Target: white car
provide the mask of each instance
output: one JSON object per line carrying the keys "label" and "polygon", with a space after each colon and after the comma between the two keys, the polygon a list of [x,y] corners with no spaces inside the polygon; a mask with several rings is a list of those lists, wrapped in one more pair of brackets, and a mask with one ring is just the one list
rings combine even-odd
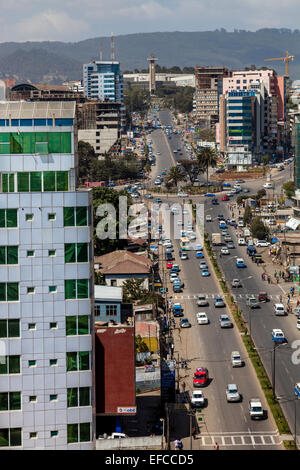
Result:
{"label": "white car", "polygon": [[200,294],[198,295],[197,304],[199,306],[208,306],[209,304],[208,300],[207,299],[205,294]]}
{"label": "white car", "polygon": [[192,392],[191,405],[193,407],[203,406],[205,404],[205,400],[203,392],[199,390]]}
{"label": "white car", "polygon": [[229,255],[230,253],[228,249],[229,248],[223,247],[221,249],[221,254],[225,255]]}
{"label": "white car", "polygon": [[174,282],[175,279],[178,279],[178,274],[175,272],[171,272],[170,275],[170,282]]}
{"label": "white car", "polygon": [[256,246],[261,247],[268,247],[270,244],[271,243],[264,240],[259,240],[256,242]]}
{"label": "white car", "polygon": [[238,241],[238,245],[242,246],[246,245],[246,242],[244,238],[239,238]]}
{"label": "white car", "polygon": [[211,222],[212,221],[212,217],[209,213],[207,216],[206,214],[206,222]]}
{"label": "white car", "polygon": [[195,240],[197,236],[195,232],[191,231],[187,231],[187,237],[191,240]]}
{"label": "white car", "polygon": [[188,197],[188,194],[183,192],[178,192],[177,196],[180,197],[184,197],[182,198]]}
{"label": "white car", "polygon": [[233,367],[241,367],[243,363],[242,362],[240,354],[238,351],[233,351],[231,354],[231,363]]}
{"label": "white car", "polygon": [[241,397],[236,384],[228,384],[226,388],[226,396],[227,402],[237,402],[241,400]]}
{"label": "white car", "polygon": [[274,188],[274,184],[270,182],[266,182],[263,186],[264,189],[272,189]]}
{"label": "white car", "polygon": [[274,305],[274,311],[275,315],[280,316],[284,316],[286,314],[284,305],[280,303],[278,303]]}
{"label": "white car", "polygon": [[238,227],[244,227],[244,223],[241,219],[239,222],[238,220]]}
{"label": "white car", "polygon": [[181,260],[187,260],[188,258],[188,254],[186,253],[182,253],[180,257]]}
{"label": "white car", "polygon": [[207,315],[205,312],[198,312],[197,315],[196,314],[198,324],[208,324],[209,322]]}

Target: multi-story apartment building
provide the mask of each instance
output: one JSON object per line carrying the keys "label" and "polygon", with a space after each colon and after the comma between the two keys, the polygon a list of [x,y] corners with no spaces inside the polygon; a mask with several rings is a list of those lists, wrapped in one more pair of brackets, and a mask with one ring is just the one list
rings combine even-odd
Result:
{"label": "multi-story apartment building", "polygon": [[218,122],[219,108],[219,98],[222,93],[222,83],[223,77],[230,76],[230,72],[226,67],[208,66],[201,67],[197,66],[195,68],[195,83],[194,106],[194,112],[196,121],[200,127],[213,127]]}
{"label": "multi-story apartment building", "polygon": [[0,342],[1,349],[0,374],[0,447],[31,449],[92,449],[94,440],[93,316],[93,266],[92,199],[90,191],[76,191],[77,145],[75,114],[75,102],[9,102],[0,104]]}
{"label": "multi-story apartment building", "polygon": [[123,103],[124,99],[123,92],[123,76],[120,71],[120,63],[115,61],[95,61],[83,65],[84,96],[89,99],[104,100],[108,100],[114,102],[119,102]]}

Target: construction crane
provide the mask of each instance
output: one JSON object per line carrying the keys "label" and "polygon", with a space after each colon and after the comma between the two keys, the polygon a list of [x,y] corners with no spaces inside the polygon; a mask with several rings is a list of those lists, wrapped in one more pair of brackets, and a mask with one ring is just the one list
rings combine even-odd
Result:
{"label": "construction crane", "polygon": [[294,61],[295,57],[296,56],[290,55],[289,55],[288,51],[286,51],[286,55],[285,57],[275,58],[265,59],[263,60],[268,61],[283,60],[286,64],[286,76],[289,76],[289,63],[290,61]]}

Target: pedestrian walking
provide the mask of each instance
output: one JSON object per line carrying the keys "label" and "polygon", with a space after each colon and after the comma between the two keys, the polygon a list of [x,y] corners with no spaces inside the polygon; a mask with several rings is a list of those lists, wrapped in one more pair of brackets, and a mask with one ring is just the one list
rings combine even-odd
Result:
{"label": "pedestrian walking", "polygon": [[181,440],[179,438],[178,443],[178,450],[182,450],[183,448],[183,444]]}
{"label": "pedestrian walking", "polygon": [[174,442],[175,451],[176,450],[178,450],[178,442],[177,438]]}
{"label": "pedestrian walking", "polygon": [[264,273],[261,274],[261,279],[264,280]]}
{"label": "pedestrian walking", "polygon": [[185,382],[182,382],[182,393],[185,393],[185,389],[186,385]]}
{"label": "pedestrian walking", "polygon": [[297,308],[299,306],[300,300],[298,298],[297,303]]}
{"label": "pedestrian walking", "polygon": [[217,442],[216,442],[214,446],[215,451],[216,450],[219,450],[219,446]]}
{"label": "pedestrian walking", "polygon": [[279,271],[279,276],[281,279],[281,271]]}
{"label": "pedestrian walking", "polygon": [[269,274],[267,280],[268,280],[268,284],[270,284],[271,280]]}
{"label": "pedestrian walking", "polygon": [[282,303],[282,295],[280,295],[280,303]]}

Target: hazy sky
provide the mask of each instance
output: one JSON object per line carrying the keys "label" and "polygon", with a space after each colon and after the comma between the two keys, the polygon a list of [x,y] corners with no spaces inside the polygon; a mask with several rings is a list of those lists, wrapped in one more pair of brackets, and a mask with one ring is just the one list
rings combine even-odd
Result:
{"label": "hazy sky", "polygon": [[0,0],[0,42],[8,41],[47,40],[75,41],[93,37],[108,36],[114,31],[114,35],[143,32],[168,31],[203,31],[212,30],[223,27],[230,31],[237,29],[255,30],[261,28],[267,27],[299,29],[300,0],[50,0]]}

